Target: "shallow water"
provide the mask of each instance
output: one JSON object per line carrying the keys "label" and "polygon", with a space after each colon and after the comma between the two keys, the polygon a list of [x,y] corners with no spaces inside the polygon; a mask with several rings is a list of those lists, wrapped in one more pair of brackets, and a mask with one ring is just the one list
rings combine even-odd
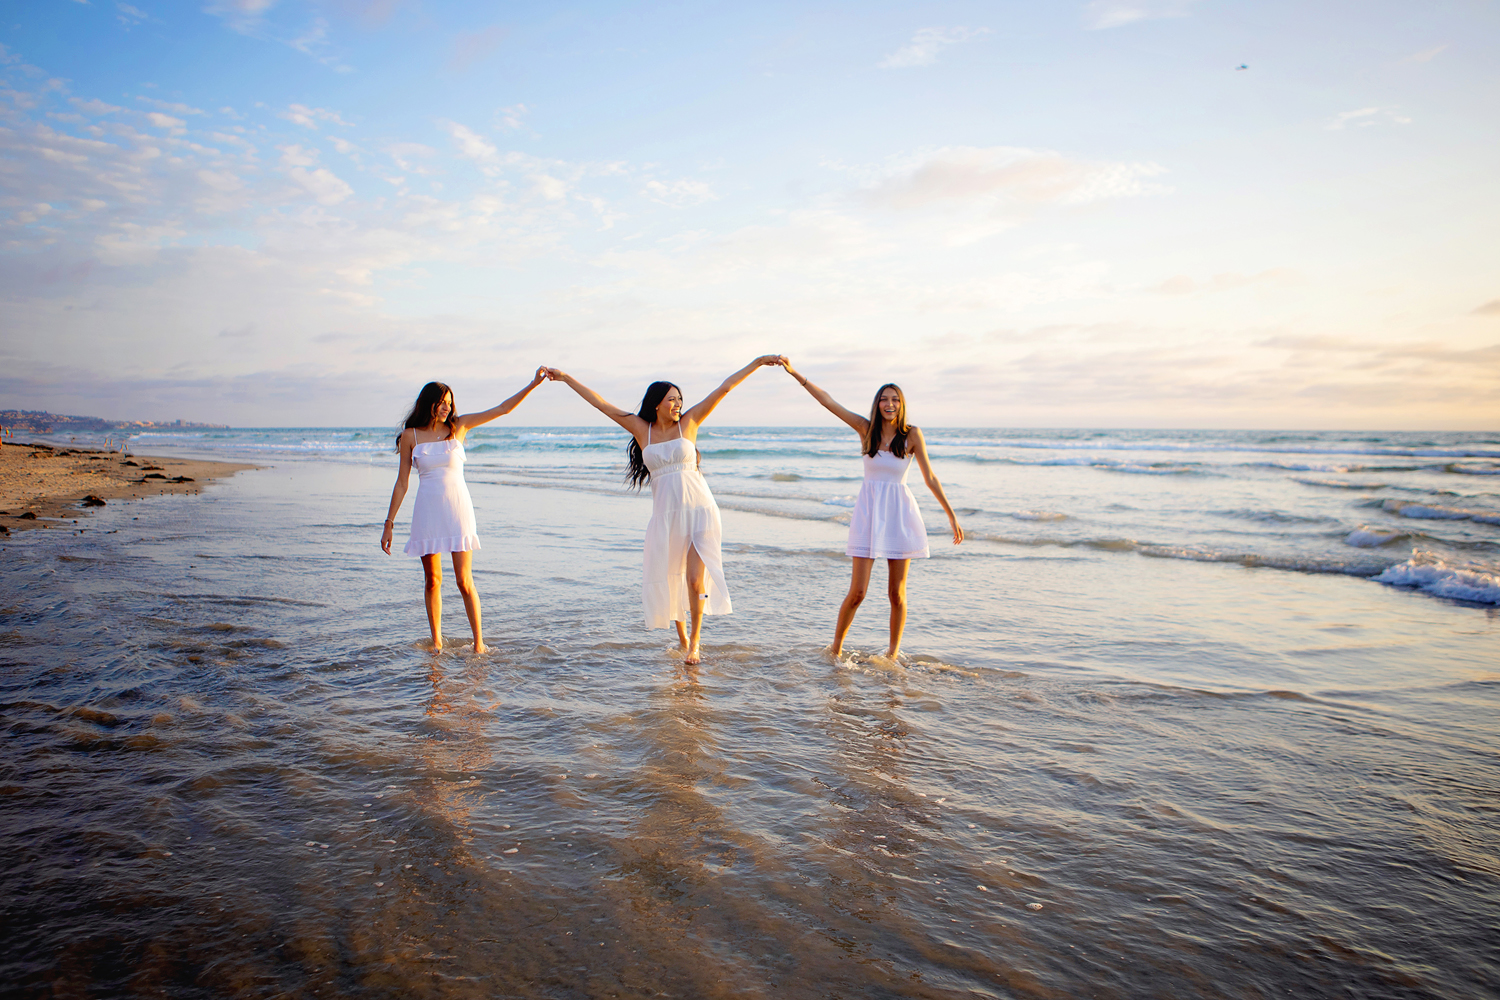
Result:
{"label": "shallow water", "polygon": [[[203,494],[109,506],[71,531],[31,532],[0,543],[0,809],[1,980],[13,996],[514,996],[1479,997],[1500,980],[1493,925],[1500,908],[1500,673],[1495,606],[1374,582],[1367,574],[1256,567],[1253,561],[1152,557],[1151,545],[1213,548],[1214,510],[1265,510],[1338,523],[1246,519],[1240,545],[1255,554],[1326,558],[1362,492],[1290,483],[1300,470],[1145,476],[1090,466],[1027,466],[946,455],[937,466],[968,523],[1039,533],[944,544],[927,501],[935,558],[913,565],[906,662],[885,664],[881,569],[850,640],[863,653],[840,664],[820,652],[847,579],[837,497],[854,490],[848,454],[738,458],[705,442],[705,468],[725,503],[726,563],[736,614],[708,620],[705,665],[691,672],[639,620],[639,544],[649,501],[619,494],[602,449],[582,459],[470,466],[484,549],[475,558],[491,654],[467,653],[461,604],[449,588],[445,654],[424,652],[419,569],[374,547],[392,472],[383,453],[303,462],[283,453]],[[1500,537],[1500,529],[1472,519],[1440,525],[1448,542]],[[1478,487],[1448,506],[1488,510]],[[1058,512],[1063,520],[1018,520],[1013,511]]]}

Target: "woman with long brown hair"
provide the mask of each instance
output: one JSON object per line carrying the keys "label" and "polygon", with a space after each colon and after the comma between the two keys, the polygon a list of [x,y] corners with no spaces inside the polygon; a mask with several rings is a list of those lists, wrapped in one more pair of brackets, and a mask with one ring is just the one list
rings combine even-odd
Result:
{"label": "woman with long brown hair", "polygon": [[487,652],[482,635],[480,600],[472,580],[472,551],[480,548],[471,498],[463,477],[464,439],[469,430],[513,411],[546,376],[545,369],[539,368],[530,383],[498,406],[473,414],[457,415],[452,390],[442,382],[428,382],[421,390],[396,440],[400,463],[380,544],[388,556],[391,552],[395,517],[403,502],[413,465],[419,473],[419,489],[414,504],[410,537],[403,552],[421,559],[425,580],[424,598],[434,652],[442,649],[441,554],[451,553],[455,578],[473,632],[475,653]]}
{"label": "woman with long brown hair", "polygon": [[856,432],[862,441],[864,477],[851,518],[846,553],[852,557],[852,576],[849,589],[839,609],[834,639],[829,649],[834,656],[841,656],[845,637],[866,594],[874,559],[885,558],[888,564],[888,594],[891,605],[889,642],[885,657],[895,659],[899,654],[907,611],[906,583],[910,559],[929,557],[926,528],[905,478],[914,457],[925,481],[947,515],[955,546],[963,541],[963,531],[930,464],[921,429],[907,422],[904,393],[890,382],[878,389],[868,419],[846,408],[786,363],[782,364],[817,401]]}
{"label": "woman with long brown hair", "polygon": [[673,382],[655,381],[648,387],[638,411],[633,413],[610,402],[559,369],[545,369],[549,378],[566,384],[597,409],[630,433],[627,482],[636,489],[650,483],[654,508],[646,531],[643,583],[643,608],[647,627],[654,628],[675,624],[685,664],[699,664],[701,627],[704,614],[729,614],[732,609],[722,569],[720,515],[712,494],[697,467],[696,437],[700,426],[726,395],[760,366],[783,364],[785,359],[776,355],[762,356],[730,376],[703,400],[685,411],[682,392]]}

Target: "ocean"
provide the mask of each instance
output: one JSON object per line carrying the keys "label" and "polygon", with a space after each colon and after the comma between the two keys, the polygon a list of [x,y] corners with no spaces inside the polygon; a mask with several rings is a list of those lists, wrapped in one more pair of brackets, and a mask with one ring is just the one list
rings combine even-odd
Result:
{"label": "ocean", "polygon": [[684,668],[671,633],[640,625],[640,547],[651,501],[622,488],[625,436],[615,428],[529,428],[498,422],[470,433],[468,475],[484,547],[473,559],[491,653],[476,655],[449,575],[443,654],[426,652],[419,563],[378,550],[395,465],[393,428],[141,432],[128,445],[137,454],[248,461],[260,466],[191,495],[112,504],[73,526],[0,539],[0,850],[0,984],[15,997],[1473,997],[1497,995],[1500,847],[1500,433],[927,429],[929,451],[969,538],[952,547],[940,509],[912,473],[934,557],[912,564],[904,660],[883,661],[887,613],[880,565],[840,661],[824,653],[849,576],[843,529],[859,483],[858,441],[845,428],[704,428],[701,466],[723,509],[725,567],[736,613],[706,620],[702,667]]}

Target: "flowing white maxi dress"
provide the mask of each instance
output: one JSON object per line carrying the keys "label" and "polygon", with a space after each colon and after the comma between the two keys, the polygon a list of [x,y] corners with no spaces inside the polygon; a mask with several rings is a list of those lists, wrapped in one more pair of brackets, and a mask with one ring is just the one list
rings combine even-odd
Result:
{"label": "flowing white maxi dress", "polygon": [[411,535],[403,550],[406,555],[421,556],[449,552],[481,549],[472,502],[463,474],[463,467],[466,457],[462,442],[454,438],[441,441],[418,443],[413,447],[412,460],[419,474],[419,484],[411,522]]}
{"label": "flowing white maxi dress", "polygon": [[911,453],[898,460],[891,451],[878,451],[876,456],[863,456],[864,477],[851,518],[846,553],[854,557],[897,559],[927,558],[929,554],[927,532],[915,499],[905,480],[913,458]]}
{"label": "flowing white maxi dress", "polygon": [[653,509],[646,531],[644,557],[643,608],[647,628],[668,628],[673,621],[690,622],[690,597],[686,572],[688,547],[694,547],[705,566],[706,614],[730,614],[732,607],[723,573],[721,548],[722,530],[719,511],[706,481],[696,467],[697,453],[694,443],[684,438],[651,444],[647,444],[641,455],[650,473]]}

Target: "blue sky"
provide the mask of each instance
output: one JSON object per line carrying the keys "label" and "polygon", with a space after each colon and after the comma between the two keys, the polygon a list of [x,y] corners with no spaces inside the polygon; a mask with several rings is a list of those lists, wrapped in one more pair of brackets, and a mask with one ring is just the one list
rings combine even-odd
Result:
{"label": "blue sky", "polygon": [[[505,4],[338,0],[217,0],[195,3],[35,0],[0,7],[0,405],[124,417],[278,425],[391,423],[429,377],[454,383],[462,409],[497,402],[541,362],[566,368],[619,402],[634,404],[647,380],[668,376],[696,397],[757,353],[779,352],[859,409],[882,381],[902,382],[917,420],[935,425],[1500,428],[1500,23],[1494,2],[1225,4],[1207,0],[909,4]],[[781,372],[763,371],[729,400],[720,419],[741,424],[813,424],[824,417]],[[589,423],[598,418],[560,387],[543,387],[514,419],[526,423]]]}

